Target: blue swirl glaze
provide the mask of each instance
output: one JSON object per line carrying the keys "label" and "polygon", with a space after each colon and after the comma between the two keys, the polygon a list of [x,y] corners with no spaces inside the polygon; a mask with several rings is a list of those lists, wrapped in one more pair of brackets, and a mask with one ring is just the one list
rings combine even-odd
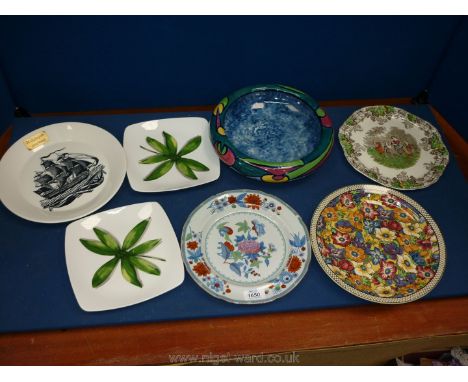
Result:
{"label": "blue swirl glaze", "polygon": [[313,109],[297,97],[280,91],[269,90],[250,93],[234,101],[225,112],[224,127],[226,135],[233,146],[251,158],[271,162],[286,162],[299,159],[312,152],[321,139],[321,127],[320,122]]}

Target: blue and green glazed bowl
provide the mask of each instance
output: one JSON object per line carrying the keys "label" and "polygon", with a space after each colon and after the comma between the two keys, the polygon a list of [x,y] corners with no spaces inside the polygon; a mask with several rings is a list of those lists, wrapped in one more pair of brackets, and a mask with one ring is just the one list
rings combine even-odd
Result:
{"label": "blue and green glazed bowl", "polygon": [[331,120],[324,110],[320,108],[316,101],[302,91],[283,85],[259,85],[241,89],[222,99],[213,112],[210,123],[211,139],[217,153],[223,162],[244,176],[266,182],[284,182],[299,179],[309,174],[325,160],[332,148],[334,137]]}

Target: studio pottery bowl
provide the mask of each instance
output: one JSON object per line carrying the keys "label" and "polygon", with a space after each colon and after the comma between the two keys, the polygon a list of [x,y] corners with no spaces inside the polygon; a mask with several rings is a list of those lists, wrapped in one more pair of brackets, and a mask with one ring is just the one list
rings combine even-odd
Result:
{"label": "studio pottery bowl", "polygon": [[309,174],[325,160],[333,146],[333,132],[331,120],[325,112],[310,96],[299,90],[283,85],[259,85],[241,89],[222,99],[213,112],[210,123],[210,131],[212,142],[218,155],[223,162],[244,176],[266,182],[284,182],[299,179]]}

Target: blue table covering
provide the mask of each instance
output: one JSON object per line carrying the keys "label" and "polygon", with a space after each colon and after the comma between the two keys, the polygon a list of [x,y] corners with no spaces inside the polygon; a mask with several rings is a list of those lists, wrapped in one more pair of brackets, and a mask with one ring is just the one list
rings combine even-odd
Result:
{"label": "blue table covering", "polygon": [[[187,275],[182,285],[163,295],[143,303],[124,308],[101,312],[86,312],[81,310],[73,293],[66,268],[64,250],[64,236],[67,223],[50,225],[30,222],[15,216],[0,204],[0,332],[10,332],[69,328],[214,317],[332,308],[362,305],[368,303],[344,291],[328,278],[313,257],[308,272],[300,284],[287,296],[263,305],[236,305],[214,298],[205,292]],[[194,207],[211,195],[230,189],[248,188],[262,190],[280,197],[299,212],[307,226],[319,201],[331,192],[346,185],[373,182],[357,172],[348,164],[337,140],[328,160],[316,172],[302,180],[286,184],[265,184],[242,177],[222,164],[219,181],[189,189],[164,193],[138,193],[132,190],[126,179],[116,195],[100,211],[130,204],[151,201],[158,201],[167,213],[179,238],[185,220]],[[448,256],[445,274],[439,284],[425,299],[468,295],[468,220],[464,215],[468,201],[467,184],[452,153],[449,164],[440,181],[426,189],[406,192],[429,212],[438,224],[445,238]],[[35,118],[16,119],[12,142],[35,129],[48,124],[69,121],[90,123],[108,130],[122,142],[124,129],[127,125],[147,120],[173,117],[192,116],[211,117],[206,111],[185,113],[164,113]],[[348,107],[326,108],[337,129],[356,108]],[[413,106],[405,105],[405,109],[437,125],[427,106]]]}

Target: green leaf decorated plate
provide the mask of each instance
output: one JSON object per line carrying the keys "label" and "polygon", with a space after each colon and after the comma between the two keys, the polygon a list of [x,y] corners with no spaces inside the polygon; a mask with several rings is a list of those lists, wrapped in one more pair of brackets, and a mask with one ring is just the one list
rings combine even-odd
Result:
{"label": "green leaf decorated plate", "polygon": [[244,190],[225,191],[202,202],[191,214],[184,225],[181,241],[182,255],[187,271],[197,284],[207,292],[215,297],[234,303],[245,304],[256,304],[269,302],[285,295],[297,286],[308,270],[311,254],[310,244],[307,229],[299,215],[290,207],[278,198],[260,191]]}
{"label": "green leaf decorated plate", "polygon": [[449,153],[436,128],[426,121],[402,109],[391,106],[369,106],[361,109],[353,113],[339,129],[339,139],[344,151],[345,156],[349,163],[358,171],[369,178],[387,187],[404,190],[411,190],[425,188],[436,182],[445,170],[449,160]]}
{"label": "green leaf decorated plate", "polygon": [[128,167],[127,174],[131,186],[135,191],[144,192],[162,192],[192,187],[214,181],[220,176],[220,165],[219,160],[210,142],[208,122],[204,118],[188,117],[186,118],[175,118],[147,121],[135,124],[127,127],[124,134],[124,149],[127,155]]}
{"label": "green leaf decorated plate", "polygon": [[135,304],[158,296],[180,285],[184,278],[184,273],[178,241],[167,215],[158,203],[141,203],[118,208],[99,213],[74,222],[67,226],[65,240],[66,263],[72,287],[80,307],[86,311],[98,311],[119,308]]}
{"label": "green leaf decorated plate", "polygon": [[446,256],[444,240],[438,226],[427,212],[415,201],[399,192],[375,185],[354,185],[337,190],[325,198],[315,211],[311,225],[311,240],[314,254],[325,273],[342,288],[356,296],[369,301],[386,304],[398,304],[416,300],[426,295],[437,285],[445,269]]}

